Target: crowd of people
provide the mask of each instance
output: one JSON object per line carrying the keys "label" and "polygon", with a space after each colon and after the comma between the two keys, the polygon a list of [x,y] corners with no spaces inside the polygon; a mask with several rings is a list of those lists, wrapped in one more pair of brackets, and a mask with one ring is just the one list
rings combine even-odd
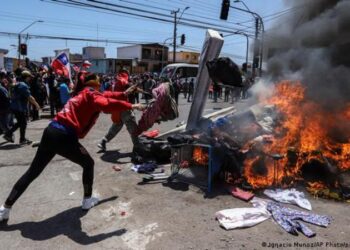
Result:
{"label": "crowd of people", "polygon": [[[0,132],[5,140],[9,142],[15,142],[14,132],[19,128],[20,132],[19,144],[29,144],[32,142],[26,136],[26,128],[28,119],[34,121],[39,119],[39,110],[48,105],[51,118],[60,111],[72,96],[75,84],[78,81],[77,74],[71,79],[55,74],[51,68],[44,67],[35,71],[31,71],[27,69],[18,69],[14,72],[7,73],[3,71],[0,74]],[[143,91],[131,93],[127,99],[131,104],[139,103],[143,100],[147,105],[152,98],[152,90],[159,86],[163,79],[161,79],[156,75],[149,73],[128,75],[130,74],[126,71],[127,77],[122,77],[112,74],[106,75],[98,74],[101,84],[98,90],[102,92],[110,90],[115,91],[125,90],[128,86],[135,85]],[[209,87],[209,98],[216,102],[221,98],[225,102],[229,102],[233,103],[241,99],[246,99],[248,95],[247,91],[253,83],[252,78],[246,77],[244,87],[239,87],[223,86],[213,83]],[[123,124],[127,125],[128,131],[133,131],[132,127],[135,127],[135,120],[132,113],[128,112],[120,116],[116,115],[112,115],[113,125],[110,130],[98,145],[101,149],[106,150],[106,143],[110,141],[120,130]],[[174,98],[178,105],[180,92],[187,101],[192,103],[195,86],[195,78],[187,78],[181,79],[178,75],[173,79],[169,79],[173,88]],[[133,144],[137,143],[137,139],[132,137]],[[86,73],[87,71],[83,69],[81,73]]]}

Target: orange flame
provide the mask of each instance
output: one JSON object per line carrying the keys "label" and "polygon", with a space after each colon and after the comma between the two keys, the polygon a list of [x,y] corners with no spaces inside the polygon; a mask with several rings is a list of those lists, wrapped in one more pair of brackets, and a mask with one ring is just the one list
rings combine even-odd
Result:
{"label": "orange flame", "polygon": [[198,164],[199,165],[207,165],[208,163],[209,157],[208,159],[208,154],[202,147],[196,146],[193,151],[193,159],[194,163]]}
{"label": "orange flame", "polygon": [[[269,98],[263,101],[264,104],[274,105],[279,113],[278,121],[273,134],[274,138],[271,143],[267,143],[263,145],[262,153],[258,156],[253,156],[245,160],[244,165],[244,174],[250,184],[255,188],[261,188],[269,186],[277,182],[280,184],[284,177],[297,178],[299,175],[300,168],[311,159],[315,156],[315,152],[320,152],[335,165],[342,170],[350,169],[350,133],[349,129],[350,119],[350,103],[345,105],[343,112],[336,112],[324,110],[316,103],[306,98],[306,89],[300,82],[282,81],[275,86],[274,94]],[[278,154],[286,156],[291,147],[297,149],[294,153],[296,160],[292,165],[287,156],[278,160],[278,177],[272,175],[277,163],[268,155],[273,154]],[[264,165],[266,169],[267,174],[263,176],[257,175],[254,170],[257,163]]]}

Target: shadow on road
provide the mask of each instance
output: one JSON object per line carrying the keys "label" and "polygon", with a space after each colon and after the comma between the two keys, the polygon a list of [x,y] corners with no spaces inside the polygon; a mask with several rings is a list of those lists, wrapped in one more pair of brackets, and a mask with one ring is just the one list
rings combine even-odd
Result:
{"label": "shadow on road", "polygon": [[16,149],[22,147],[18,144],[7,144],[7,142],[2,142],[4,143],[0,143],[0,150],[9,150]]}
{"label": "shadow on road", "polygon": [[[127,229],[121,229],[108,233],[104,233],[92,236],[87,235],[87,233],[82,231],[81,223],[80,218],[84,217],[87,213],[82,210],[81,207],[74,207],[56,215],[43,221],[37,222],[25,222],[17,224],[11,225],[0,223],[0,231],[5,231],[7,232],[20,230],[23,237],[31,239],[35,241],[42,241],[51,239],[60,235],[65,235],[72,240],[77,243],[83,245],[87,245],[99,242],[111,237],[115,236],[119,236],[126,233]],[[110,198],[102,200],[99,204],[111,201],[118,198],[115,196]]]}
{"label": "shadow on road", "polygon": [[130,162],[130,160],[122,161],[120,161],[120,159],[129,158],[133,157],[131,152],[127,153],[120,153],[119,150],[113,150],[111,151],[107,151],[103,153],[100,158],[104,161],[107,162],[121,164],[125,164]]}

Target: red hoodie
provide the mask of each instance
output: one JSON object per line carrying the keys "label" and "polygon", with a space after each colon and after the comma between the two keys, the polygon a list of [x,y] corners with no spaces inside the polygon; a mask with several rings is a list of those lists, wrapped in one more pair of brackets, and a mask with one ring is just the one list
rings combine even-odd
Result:
{"label": "red hoodie", "polygon": [[[114,83],[112,87],[112,91],[124,91],[129,87],[128,82],[129,84],[129,77],[128,73],[124,72],[120,72],[122,73],[118,73],[116,77],[116,81]],[[117,110],[116,110],[112,112],[111,119],[113,122],[114,123],[120,123],[121,119],[121,112]],[[128,101],[127,96],[125,96],[120,99],[123,100]]]}
{"label": "red hoodie", "polygon": [[101,111],[108,113],[112,113],[114,110],[119,112],[132,109],[132,104],[129,103],[120,99],[125,97],[124,93],[120,92],[113,92],[105,91],[103,94],[91,88],[88,87],[83,90],[77,95],[69,100],[64,107],[56,116],[54,120],[70,128],[74,129],[78,138],[84,138],[89,131],[95,123]]}

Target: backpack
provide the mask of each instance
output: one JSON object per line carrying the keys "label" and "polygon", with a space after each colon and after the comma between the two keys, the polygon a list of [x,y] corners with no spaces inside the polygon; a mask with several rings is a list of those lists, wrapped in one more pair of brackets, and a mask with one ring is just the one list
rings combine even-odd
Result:
{"label": "backpack", "polygon": [[228,85],[238,87],[243,87],[243,85],[241,73],[239,68],[230,58],[224,57],[220,57],[222,58],[217,58],[207,62],[206,65],[208,69],[209,75],[212,80],[217,83],[221,83],[225,85]]}

